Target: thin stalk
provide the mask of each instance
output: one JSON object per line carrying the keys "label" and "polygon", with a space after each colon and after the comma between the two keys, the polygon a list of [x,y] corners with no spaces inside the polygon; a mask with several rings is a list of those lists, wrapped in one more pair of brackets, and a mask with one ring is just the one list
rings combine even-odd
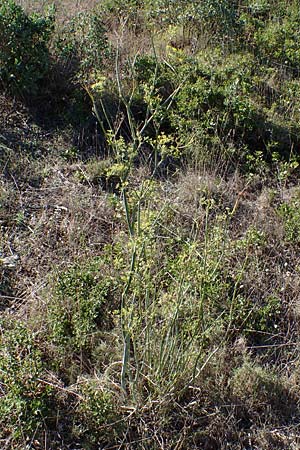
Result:
{"label": "thin stalk", "polygon": [[209,211],[209,207],[208,205],[206,209],[205,222],[205,228],[204,243],[204,247],[203,268],[203,274],[201,278],[200,291],[199,315],[199,319],[203,322],[203,312],[204,304],[203,306],[205,294],[204,284],[205,282],[204,278],[206,274],[207,266],[207,256],[208,236],[208,225]]}
{"label": "thin stalk", "polygon": [[130,217],[130,214],[128,202],[125,187],[122,192],[123,204],[125,213],[126,221],[127,223],[130,236],[132,239],[134,236],[134,226],[133,221]]}
{"label": "thin stalk", "polygon": [[121,303],[121,325],[123,337],[123,352],[121,374],[121,386],[124,391],[126,390],[126,379],[128,368],[128,364],[130,353],[130,337],[131,337],[129,329],[130,327],[130,322],[126,324],[124,323],[124,319],[123,315],[125,310],[126,304],[126,300],[128,292],[131,286],[133,275],[135,270],[136,262],[136,248],[135,245],[132,252],[130,270],[129,274],[124,290],[122,294]]}
{"label": "thin stalk", "polygon": [[238,276],[234,286],[234,289],[231,300],[229,315],[229,322],[227,328],[226,334],[225,335],[225,339],[227,339],[230,332],[231,327],[233,320],[233,313],[237,296],[238,287],[239,287],[242,277],[245,271],[246,265],[248,261],[248,255],[249,257],[248,251],[244,260],[242,268],[240,272],[239,276]]}

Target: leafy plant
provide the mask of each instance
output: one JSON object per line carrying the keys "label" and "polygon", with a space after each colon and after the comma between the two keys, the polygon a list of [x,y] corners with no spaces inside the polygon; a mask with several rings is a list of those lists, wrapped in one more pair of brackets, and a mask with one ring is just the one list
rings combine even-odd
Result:
{"label": "leafy plant", "polygon": [[8,438],[16,442],[20,441],[26,436],[38,435],[39,429],[43,426],[43,422],[49,413],[51,393],[51,389],[49,385],[43,383],[42,378],[44,371],[44,367],[42,355],[34,338],[30,331],[21,322],[12,320],[8,321],[3,320],[1,324],[0,376],[1,395],[0,400],[0,435],[2,439]]}
{"label": "leafy plant", "polygon": [[275,408],[280,408],[280,403],[277,399],[281,398],[286,399],[287,393],[280,377],[267,368],[265,368],[251,361],[250,359],[246,358],[242,366],[236,369],[231,380],[231,386],[234,395],[246,403],[248,408],[255,409],[261,413],[264,412],[267,414],[267,409],[264,405],[271,405]]}
{"label": "leafy plant", "polygon": [[285,231],[285,236],[286,240],[292,244],[297,245],[300,243],[300,219],[299,198],[297,197],[293,198],[288,202],[284,203],[279,207],[278,211],[283,220]]}
{"label": "leafy plant", "polygon": [[113,285],[113,281],[108,277],[101,275],[101,263],[97,260],[83,265],[76,265],[65,272],[59,274],[53,297],[49,306],[49,313],[48,318],[51,329],[52,340],[60,345],[69,345],[75,350],[89,348],[90,342],[94,332],[105,326],[104,309]]}
{"label": "leafy plant", "polygon": [[108,440],[111,442],[118,433],[120,427],[118,406],[118,402],[115,394],[103,386],[103,383],[95,378],[86,378],[80,380],[79,392],[81,396],[81,400],[76,409],[75,417],[76,431],[80,436],[81,440],[95,444]]}
{"label": "leafy plant", "polygon": [[263,56],[268,59],[271,64],[275,61],[288,66],[293,70],[294,68],[296,71],[300,61],[299,44],[300,37],[299,28],[299,21],[300,19],[298,14],[292,14],[292,8],[288,8],[285,17],[280,20],[276,20],[270,21],[269,25],[258,30],[254,38],[256,42],[257,47],[262,55]]}
{"label": "leafy plant", "polygon": [[108,42],[106,34],[106,29],[101,15],[95,10],[78,14],[73,18],[64,31],[64,33],[59,34],[56,43],[57,56],[61,59],[69,58],[77,63],[77,72],[76,77],[81,84],[93,78],[97,73],[102,71],[105,58],[109,53]]}
{"label": "leafy plant", "polygon": [[48,45],[54,26],[54,10],[50,9],[47,16],[43,17],[35,14],[27,15],[20,6],[11,0],[4,0],[0,7],[0,80],[3,86],[12,92],[19,95],[36,95],[41,82],[49,70],[50,60]]}

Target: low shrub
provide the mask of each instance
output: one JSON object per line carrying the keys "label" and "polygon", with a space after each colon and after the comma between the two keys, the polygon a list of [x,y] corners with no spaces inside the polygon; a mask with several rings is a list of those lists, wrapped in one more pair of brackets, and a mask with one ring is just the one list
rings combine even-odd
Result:
{"label": "low shrub", "polygon": [[49,303],[49,307],[47,320],[51,329],[51,337],[54,343],[60,346],[66,346],[75,351],[89,349],[93,338],[93,333],[106,327],[106,319],[109,323],[109,317],[105,313],[105,307],[109,310],[113,309],[112,304],[107,304],[109,296],[113,289],[115,282],[109,277],[103,276],[101,272],[102,270],[100,261],[95,261],[86,262],[84,265],[75,265],[68,270],[59,274],[54,289],[53,297]]}
{"label": "low shrub", "polygon": [[24,439],[30,439],[34,435],[38,436],[50,412],[51,387],[42,381],[45,370],[42,355],[33,335],[25,325],[18,321],[14,320],[2,320],[0,338],[1,342],[0,359],[0,384],[1,388],[0,405],[0,438],[3,439],[9,438],[16,446],[19,441],[25,445]]}
{"label": "low shrub", "polygon": [[284,203],[279,207],[278,212],[282,219],[285,231],[285,237],[286,241],[293,245],[300,245],[300,222],[299,195],[293,198],[288,202]]}
{"label": "low shrub", "polygon": [[106,387],[102,380],[95,378],[82,378],[79,382],[78,386],[81,399],[76,408],[74,416],[74,427],[73,432],[76,437],[83,445],[95,447],[101,444],[112,443],[118,437],[122,424],[118,401],[115,394]]}
{"label": "low shrub", "polygon": [[[234,370],[231,382],[231,387],[233,395],[245,404],[248,413],[254,415],[259,414],[259,421],[264,417],[267,419],[271,412],[275,414],[279,412],[288,415],[291,413],[293,406],[284,382],[277,374],[268,369],[257,364],[246,357],[242,366]],[[284,403],[285,408],[281,410]]]}

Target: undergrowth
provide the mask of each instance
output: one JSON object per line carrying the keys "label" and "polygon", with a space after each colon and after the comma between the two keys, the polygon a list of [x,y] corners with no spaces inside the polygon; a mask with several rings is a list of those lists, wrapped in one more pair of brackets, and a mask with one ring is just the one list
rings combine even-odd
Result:
{"label": "undergrowth", "polygon": [[0,443],[6,449],[155,449],[296,448],[299,411],[299,185],[299,69],[298,32],[300,15],[298,2],[170,1],[104,1],[81,13],[64,1],[44,13],[28,0],[20,6],[9,0],[0,5],[0,116],[2,120],[0,134],[1,189],[0,196],[0,292],[1,296],[0,353]]}

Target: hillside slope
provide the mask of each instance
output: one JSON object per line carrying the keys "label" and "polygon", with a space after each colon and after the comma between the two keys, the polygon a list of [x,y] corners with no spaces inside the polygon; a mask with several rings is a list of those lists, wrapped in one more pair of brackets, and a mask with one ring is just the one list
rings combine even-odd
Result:
{"label": "hillside slope", "polygon": [[300,235],[299,135],[299,38],[300,10],[298,2],[205,1],[181,2],[117,0],[73,6],[59,2],[56,11],[43,9],[32,15],[36,3],[4,1],[0,8],[0,291],[0,446],[4,449],[64,450],[87,449],[298,449],[300,444],[299,337]]}

